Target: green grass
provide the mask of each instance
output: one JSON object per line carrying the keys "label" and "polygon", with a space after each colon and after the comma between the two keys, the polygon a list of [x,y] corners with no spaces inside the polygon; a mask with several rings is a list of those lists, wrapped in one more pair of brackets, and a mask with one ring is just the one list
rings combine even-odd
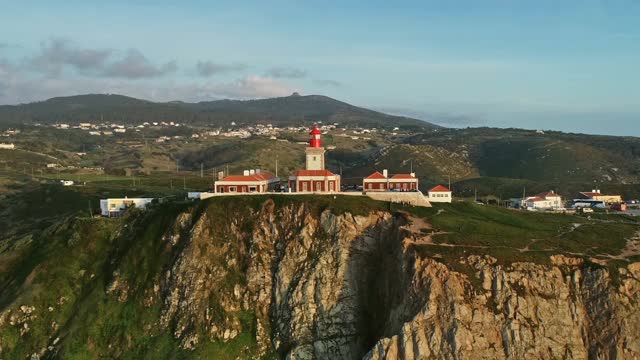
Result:
{"label": "green grass", "polygon": [[[549,262],[549,256],[553,254],[566,254],[580,257],[618,255],[626,244],[626,240],[632,237],[640,228],[637,224],[622,218],[608,222],[595,221],[579,216],[555,214],[528,213],[508,210],[491,206],[480,206],[469,203],[440,204],[435,207],[441,213],[421,213],[437,230],[445,233],[433,236],[435,245],[416,245],[418,252],[424,256],[438,255],[448,258],[452,264],[460,257],[471,254],[490,255],[498,259],[499,263],[508,264],[519,261],[531,261],[545,264]],[[572,224],[581,224],[575,230]],[[437,244],[456,245],[451,247]]]}

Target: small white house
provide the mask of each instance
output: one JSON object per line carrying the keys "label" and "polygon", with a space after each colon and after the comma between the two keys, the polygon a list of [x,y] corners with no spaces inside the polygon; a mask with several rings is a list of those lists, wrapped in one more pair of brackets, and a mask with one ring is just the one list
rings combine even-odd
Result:
{"label": "small white house", "polygon": [[100,201],[101,215],[108,217],[116,217],[122,214],[122,213],[127,207],[133,206],[144,209],[156,198],[130,198],[126,197],[124,198],[117,198],[101,199]]}
{"label": "small white house", "polygon": [[12,143],[0,143],[0,149],[15,150],[15,145]]}
{"label": "small white house", "polygon": [[529,210],[557,210],[563,208],[563,201],[561,196],[553,191],[541,193],[531,197],[526,198],[524,201],[523,207]]}
{"label": "small white house", "polygon": [[452,203],[452,191],[446,187],[441,185],[431,188],[428,192],[429,202]]}
{"label": "small white house", "polygon": [[74,181],[68,180],[60,180],[60,183],[64,186],[70,186],[74,185]]}

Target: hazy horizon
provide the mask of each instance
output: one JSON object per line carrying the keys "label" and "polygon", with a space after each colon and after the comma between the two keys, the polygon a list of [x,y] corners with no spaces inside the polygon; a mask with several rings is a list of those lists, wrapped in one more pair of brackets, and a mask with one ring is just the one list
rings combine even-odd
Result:
{"label": "hazy horizon", "polygon": [[640,4],[630,1],[567,1],[560,4],[550,1],[507,3],[501,1],[442,3],[427,1],[389,3],[378,1],[346,1],[317,5],[292,1],[256,2],[206,2],[190,0],[177,5],[164,1],[115,1],[107,3],[67,2],[55,5],[42,1],[6,1],[0,17],[0,80],[0,104],[16,104],[84,93],[114,93],[155,101],[199,101],[223,98],[246,99],[285,96],[297,91],[303,94],[322,94],[366,108],[419,118],[446,126],[482,126],[556,130],[609,135],[640,135],[640,73],[636,68],[640,60],[640,29],[636,27]]}

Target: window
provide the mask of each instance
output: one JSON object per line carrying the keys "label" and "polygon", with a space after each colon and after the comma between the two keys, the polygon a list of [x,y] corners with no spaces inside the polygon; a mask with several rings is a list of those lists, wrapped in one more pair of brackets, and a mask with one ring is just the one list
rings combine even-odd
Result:
{"label": "window", "polygon": [[316,189],[314,190],[318,191],[322,191],[322,184],[319,180],[317,183],[316,181]]}
{"label": "window", "polygon": [[229,192],[236,192],[237,190],[236,186],[229,186]]}
{"label": "window", "polygon": [[316,156],[313,156],[312,160],[313,158],[313,161],[316,161]]}
{"label": "window", "polygon": [[249,192],[256,192],[257,190],[256,186],[249,186]]}
{"label": "window", "polygon": [[302,185],[302,190],[304,191],[308,191],[308,186],[307,182],[303,182]]}

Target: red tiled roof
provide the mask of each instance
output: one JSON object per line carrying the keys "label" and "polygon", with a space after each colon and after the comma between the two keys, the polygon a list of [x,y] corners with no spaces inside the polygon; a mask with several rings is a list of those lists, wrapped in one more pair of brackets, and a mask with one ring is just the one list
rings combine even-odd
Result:
{"label": "red tiled roof", "polygon": [[296,172],[295,171],[294,176],[334,176],[335,174],[328,170],[300,170]]}
{"label": "red tiled roof", "polygon": [[381,173],[377,171],[367,177],[366,179],[386,179],[386,177]]}
{"label": "red tiled roof", "polygon": [[534,197],[540,198],[555,197],[560,197],[560,195],[552,191],[548,191],[550,192],[545,192],[535,195]]}
{"label": "red tiled roof", "polygon": [[410,174],[396,174],[391,177],[393,179],[415,179],[415,176],[413,176]]}
{"label": "red tiled roof", "polygon": [[230,175],[225,177],[220,181],[250,182],[261,181],[276,179],[274,175],[268,172],[263,172],[250,175]]}
{"label": "red tiled roof", "polygon": [[437,185],[437,186],[429,190],[428,192],[451,192],[451,190],[446,187],[441,185]]}
{"label": "red tiled roof", "polygon": [[539,197],[535,196],[537,197],[533,197],[526,200],[526,202],[541,202],[546,200],[543,198]]}
{"label": "red tiled roof", "polygon": [[579,194],[581,194],[587,197],[593,197],[597,196],[608,197],[612,197],[619,196],[621,195],[610,195],[597,192],[582,192]]}

